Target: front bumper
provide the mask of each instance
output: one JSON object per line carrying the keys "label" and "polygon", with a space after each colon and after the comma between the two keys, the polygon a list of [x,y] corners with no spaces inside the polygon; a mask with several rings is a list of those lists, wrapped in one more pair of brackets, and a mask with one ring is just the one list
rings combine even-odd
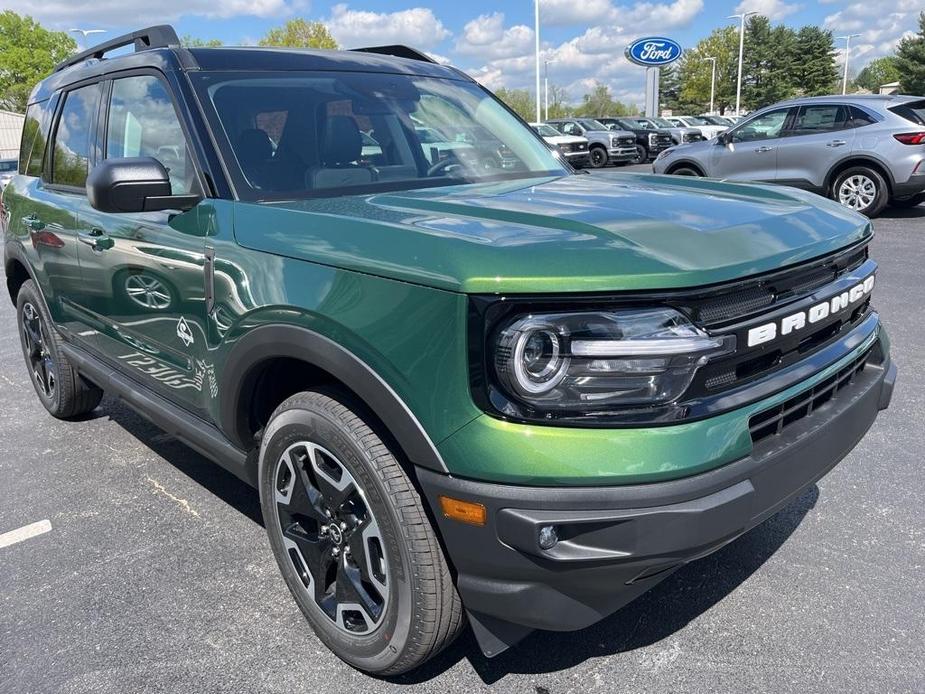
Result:
{"label": "front bumper", "polygon": [[635,147],[622,147],[618,148],[612,148],[608,150],[608,156],[610,161],[624,162],[633,160],[636,156],[636,151]]}
{"label": "front bumper", "polygon": [[[484,527],[460,524],[435,512],[442,537],[458,576],[457,586],[485,655],[496,655],[535,629],[566,631],[584,628],[611,614],[688,562],[711,553],[770,517],[831,469],[861,440],[881,409],[888,407],[897,373],[884,343],[878,341],[872,348],[866,367],[833,397],[776,434],[756,442],[749,455],[704,473],[657,483],[602,487],[533,487],[477,482],[418,469],[420,483],[432,509],[440,509],[440,495],[484,504],[488,520]],[[541,549],[538,542],[539,529],[548,525],[556,526],[560,541],[550,550]]]}
{"label": "front bumper", "polygon": [[588,150],[572,152],[563,152],[563,155],[572,166],[580,167],[588,164],[590,160],[590,154]]}

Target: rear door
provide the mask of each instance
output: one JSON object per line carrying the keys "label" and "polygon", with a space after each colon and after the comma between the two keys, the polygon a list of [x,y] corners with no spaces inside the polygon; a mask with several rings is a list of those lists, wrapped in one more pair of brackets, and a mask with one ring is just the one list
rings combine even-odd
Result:
{"label": "rear door", "polygon": [[33,263],[45,284],[42,288],[55,323],[69,333],[80,330],[80,322],[74,311],[74,298],[81,288],[81,274],[79,266],[78,213],[85,196],[85,183],[90,164],[96,155],[93,136],[97,121],[100,103],[100,85],[96,82],[68,89],[46,105],[42,119],[51,119],[52,124],[46,135],[50,138],[45,145],[45,127],[41,124],[32,146],[25,178],[17,181],[23,183],[21,199],[14,193],[9,196],[15,203],[10,226],[33,251]]}
{"label": "rear door", "polygon": [[[206,346],[205,263],[205,237],[200,228],[197,207],[185,213],[170,211],[113,214],[98,212],[84,199],[80,211],[80,259],[83,282],[77,297],[85,322],[84,340],[89,348],[147,386],[195,413],[205,409],[215,386]],[[102,158],[155,157],[168,169],[173,194],[199,194],[201,186],[181,122],[166,82],[158,74],[140,73],[112,80],[105,91],[102,122],[99,131]]]}
{"label": "rear door", "polygon": [[717,142],[707,154],[708,176],[738,180],[761,181],[773,182],[777,175],[777,161],[780,136],[785,129],[785,125],[795,110],[794,108],[782,108],[768,111],[749,120],[731,131],[728,143]]}
{"label": "rear door", "polygon": [[855,132],[850,126],[849,107],[843,104],[812,104],[800,106],[788,124],[777,144],[777,182],[811,190],[821,190],[828,171],[852,150]]}

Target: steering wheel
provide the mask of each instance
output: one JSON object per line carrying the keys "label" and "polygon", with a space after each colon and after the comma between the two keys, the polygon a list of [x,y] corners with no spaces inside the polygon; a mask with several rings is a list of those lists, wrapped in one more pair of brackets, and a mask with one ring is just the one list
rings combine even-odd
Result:
{"label": "steering wheel", "polygon": [[428,168],[426,175],[429,177],[434,176],[444,171],[448,174],[451,167],[463,168],[459,160],[454,156],[449,156],[439,160]]}

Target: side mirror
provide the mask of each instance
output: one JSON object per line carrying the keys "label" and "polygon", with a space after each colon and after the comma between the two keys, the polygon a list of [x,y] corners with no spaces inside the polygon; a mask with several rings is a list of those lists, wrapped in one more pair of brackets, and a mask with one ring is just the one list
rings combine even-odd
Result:
{"label": "side mirror", "polygon": [[729,144],[731,141],[731,136],[728,131],[724,131],[717,134],[717,143],[724,146]]}
{"label": "side mirror", "polygon": [[113,213],[139,212],[176,209],[189,210],[201,200],[198,195],[172,195],[168,172],[160,162],[150,157],[107,159],[96,166],[89,174],[86,185],[88,200],[93,208],[102,212]]}

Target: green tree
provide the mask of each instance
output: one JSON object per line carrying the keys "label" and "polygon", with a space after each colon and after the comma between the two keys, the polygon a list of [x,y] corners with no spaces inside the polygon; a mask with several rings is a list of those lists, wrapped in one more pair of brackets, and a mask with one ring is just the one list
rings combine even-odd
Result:
{"label": "green tree", "polygon": [[705,58],[716,57],[716,77],[714,107],[719,113],[723,113],[735,105],[738,52],[738,30],[733,26],[726,26],[715,30],[693,48],[685,52],[678,64],[677,70],[680,88],[677,108],[678,112],[699,113],[707,110],[709,105],[712,70],[711,62]]}
{"label": "green tree", "polygon": [[583,96],[583,101],[575,110],[576,115],[587,117],[601,117],[606,116],[615,117],[635,115],[639,111],[635,106],[622,103],[612,98],[609,86],[602,84],[596,84],[591,91]]}
{"label": "green tree", "polygon": [[47,30],[29,16],[22,16],[10,10],[0,12],[0,107],[17,112],[23,112],[32,89],[36,83],[49,74],[55,65],[77,50],[76,42],[66,33]]}
{"label": "green tree", "polygon": [[182,47],[193,48],[203,47],[210,48],[223,46],[223,42],[218,39],[204,39],[187,34],[180,38],[180,43]]}
{"label": "green tree", "polygon": [[258,42],[260,46],[309,48],[322,49],[337,49],[338,45],[328,29],[323,23],[316,21],[307,21],[301,18],[288,20],[283,26],[272,29]]}
{"label": "green tree", "polygon": [[792,66],[793,83],[797,95],[808,96],[831,94],[836,88],[838,77],[832,33],[815,26],[804,26],[797,32],[795,47],[796,58]]}
{"label": "green tree", "polygon": [[659,86],[659,103],[661,108],[674,111],[679,109],[680,103],[680,93],[681,87],[677,68],[676,64],[670,64],[660,69]]}
{"label": "green tree", "polygon": [[536,108],[535,99],[533,93],[526,89],[511,89],[502,87],[494,91],[495,96],[505,103],[508,107],[519,115],[525,120],[529,122],[534,122],[536,115]]}
{"label": "green tree", "polygon": [[567,117],[571,115],[573,111],[572,107],[567,102],[568,97],[567,92],[563,87],[557,85],[549,84],[548,107],[548,116],[550,119]]}
{"label": "green tree", "polygon": [[906,37],[901,40],[896,53],[896,66],[900,73],[900,81],[902,93],[914,95],[925,95],[925,11],[919,15],[919,34],[912,37]]}
{"label": "green tree", "polygon": [[901,73],[897,65],[897,58],[894,56],[885,56],[872,61],[860,71],[855,80],[856,86],[873,92],[877,92],[880,86],[886,84],[899,81],[901,77]]}
{"label": "green tree", "polygon": [[746,25],[743,70],[742,103],[747,110],[754,110],[793,96],[796,90],[794,83],[793,72],[797,47],[797,33],[791,28],[781,25],[772,28],[769,18],[759,15],[750,18]]}

